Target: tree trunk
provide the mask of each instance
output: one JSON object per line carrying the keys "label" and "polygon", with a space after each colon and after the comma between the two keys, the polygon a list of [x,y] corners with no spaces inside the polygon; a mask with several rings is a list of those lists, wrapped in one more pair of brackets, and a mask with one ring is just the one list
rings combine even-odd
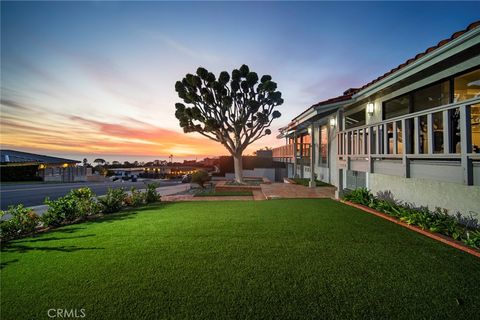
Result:
{"label": "tree trunk", "polygon": [[232,154],[234,163],[235,178],[235,181],[238,183],[243,183],[243,168],[242,157],[242,153]]}

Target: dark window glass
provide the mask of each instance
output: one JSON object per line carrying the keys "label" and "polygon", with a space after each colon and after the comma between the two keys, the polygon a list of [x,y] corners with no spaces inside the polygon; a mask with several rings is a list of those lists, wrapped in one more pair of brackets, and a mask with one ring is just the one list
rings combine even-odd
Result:
{"label": "dark window glass", "polygon": [[384,119],[388,119],[403,115],[409,113],[410,97],[409,95],[404,95],[388,101],[384,103],[383,110],[383,117]]}
{"label": "dark window glass", "polygon": [[345,128],[347,129],[355,127],[362,126],[366,124],[366,118],[365,109],[363,109],[358,112],[348,115],[345,116]]}
{"label": "dark window glass", "polygon": [[458,77],[454,78],[454,102],[462,101],[473,98],[480,97],[480,69],[473,71]]}
{"label": "dark window glass", "polygon": [[449,98],[450,92],[449,85],[449,81],[445,81],[419,90],[413,93],[413,111],[416,112],[425,110],[439,106],[444,105],[449,103]]}

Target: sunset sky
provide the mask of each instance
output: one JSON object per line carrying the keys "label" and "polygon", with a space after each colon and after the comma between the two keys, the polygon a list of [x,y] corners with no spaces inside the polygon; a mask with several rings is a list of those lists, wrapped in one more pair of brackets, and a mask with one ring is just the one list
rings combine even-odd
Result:
{"label": "sunset sky", "polygon": [[273,134],[250,147],[248,153],[265,146],[278,146],[284,142],[275,139],[276,131],[309,106],[321,100],[341,94],[347,88],[360,86],[375,78],[479,18],[480,6],[478,2],[366,3],[332,2],[232,3],[104,2],[51,2],[45,3],[1,2],[1,147],[80,159],[101,156],[111,160],[165,159],[170,153],[181,159],[227,154],[222,146],[195,134],[184,134],[174,116],[174,104],[179,101],[174,89],[174,82],[202,66],[217,74],[224,70],[230,71],[245,63],[260,75],[271,74],[286,102],[280,108],[283,117],[274,121]]}

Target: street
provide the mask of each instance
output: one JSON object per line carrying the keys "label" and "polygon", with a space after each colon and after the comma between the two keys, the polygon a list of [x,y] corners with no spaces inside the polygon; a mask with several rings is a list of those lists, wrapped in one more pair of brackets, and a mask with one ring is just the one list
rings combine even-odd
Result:
{"label": "street", "polygon": [[1,187],[0,206],[1,210],[5,210],[10,205],[22,204],[27,207],[41,205],[43,205],[46,197],[50,197],[50,199],[56,199],[66,194],[72,189],[84,187],[89,187],[97,196],[106,194],[108,188],[117,188],[121,187],[128,191],[131,187],[135,187],[138,189],[144,189],[147,183],[153,182],[158,183],[159,187],[178,185],[180,181],[156,180],[148,180],[150,181],[129,182],[131,181],[117,182],[89,182],[67,183],[42,183],[10,184],[2,184]]}

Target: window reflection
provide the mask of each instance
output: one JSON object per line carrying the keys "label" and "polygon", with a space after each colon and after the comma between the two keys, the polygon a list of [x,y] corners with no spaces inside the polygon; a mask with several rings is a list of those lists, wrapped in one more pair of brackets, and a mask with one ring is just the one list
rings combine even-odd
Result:
{"label": "window reflection", "polygon": [[416,112],[425,110],[439,106],[444,105],[449,103],[449,99],[450,91],[449,81],[444,81],[444,82],[427,87],[419,90],[413,93],[413,111]]}
{"label": "window reflection", "polygon": [[454,102],[462,101],[473,98],[480,97],[480,69],[468,73],[464,75],[454,78]]}

